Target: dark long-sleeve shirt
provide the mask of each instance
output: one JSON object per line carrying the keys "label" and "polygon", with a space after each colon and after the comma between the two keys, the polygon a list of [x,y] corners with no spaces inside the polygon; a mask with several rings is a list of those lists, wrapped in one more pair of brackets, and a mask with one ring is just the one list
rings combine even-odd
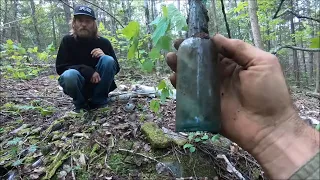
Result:
{"label": "dark long-sleeve shirt", "polygon": [[95,71],[95,67],[99,60],[99,58],[92,58],[91,51],[96,48],[100,48],[105,54],[113,57],[117,64],[117,72],[119,72],[120,68],[112,46],[109,40],[105,38],[101,37],[94,39],[83,39],[79,38],[75,39],[72,35],[65,35],[62,40],[58,52],[56,60],[56,72],[60,75],[65,71],[69,69],[75,69],[79,71],[88,83]]}

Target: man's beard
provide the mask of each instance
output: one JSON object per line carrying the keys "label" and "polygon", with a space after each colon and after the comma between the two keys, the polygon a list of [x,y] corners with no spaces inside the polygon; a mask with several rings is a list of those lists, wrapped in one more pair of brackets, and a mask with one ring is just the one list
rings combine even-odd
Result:
{"label": "man's beard", "polygon": [[93,31],[88,29],[82,28],[77,28],[75,32],[78,37],[83,38],[92,38],[94,36]]}

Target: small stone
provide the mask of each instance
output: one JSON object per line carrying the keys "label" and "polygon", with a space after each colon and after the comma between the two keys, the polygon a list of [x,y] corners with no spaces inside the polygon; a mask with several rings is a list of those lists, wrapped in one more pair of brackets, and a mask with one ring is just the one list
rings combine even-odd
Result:
{"label": "small stone", "polygon": [[67,176],[67,172],[65,171],[60,171],[58,175],[58,178],[62,178],[66,176]]}
{"label": "small stone", "polygon": [[109,127],[110,125],[110,123],[106,122],[101,126],[105,127]]}
{"label": "small stone", "polygon": [[141,128],[142,133],[144,134],[149,142],[153,148],[166,148],[170,146],[171,140],[167,137],[165,135],[161,129],[153,122],[147,122],[143,124]]}

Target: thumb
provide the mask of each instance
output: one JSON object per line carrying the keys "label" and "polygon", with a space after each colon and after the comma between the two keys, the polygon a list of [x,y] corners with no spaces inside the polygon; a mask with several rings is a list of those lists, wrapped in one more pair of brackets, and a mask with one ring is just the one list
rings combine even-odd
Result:
{"label": "thumb", "polygon": [[255,65],[254,64],[253,60],[259,55],[263,54],[267,54],[266,52],[251,45],[241,40],[235,39],[229,39],[219,34],[218,34],[211,38],[214,42],[215,43],[219,53],[226,57],[231,59],[241,66],[246,67],[250,64],[253,63],[252,65]]}

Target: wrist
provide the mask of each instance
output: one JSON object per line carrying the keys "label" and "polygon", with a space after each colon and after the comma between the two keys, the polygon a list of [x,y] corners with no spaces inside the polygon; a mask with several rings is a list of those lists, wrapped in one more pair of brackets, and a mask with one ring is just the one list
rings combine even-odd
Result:
{"label": "wrist", "polygon": [[287,120],[273,128],[267,128],[262,131],[258,133],[257,137],[262,137],[257,144],[251,151],[251,152],[265,170],[266,173],[273,179],[287,179],[302,166],[306,163],[315,155],[319,152],[319,132],[314,129],[310,127],[302,121],[296,113],[293,113]]}

